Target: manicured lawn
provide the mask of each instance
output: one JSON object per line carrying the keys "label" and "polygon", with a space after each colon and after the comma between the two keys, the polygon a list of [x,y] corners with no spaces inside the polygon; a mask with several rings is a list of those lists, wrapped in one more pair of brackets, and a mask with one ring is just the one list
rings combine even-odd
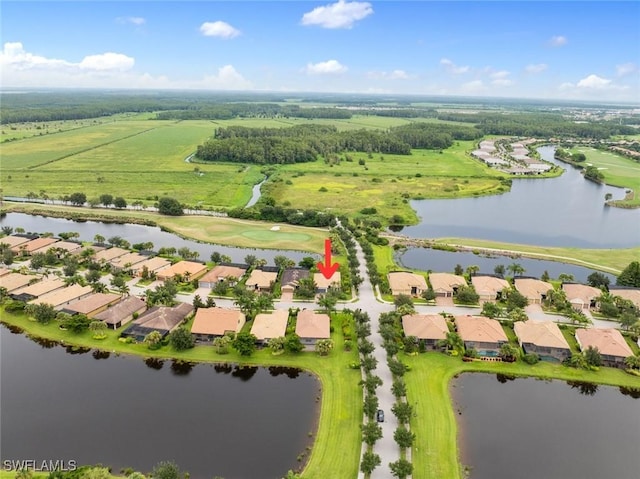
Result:
{"label": "manicured lawn", "polygon": [[640,163],[608,151],[604,151],[588,147],[580,147],[570,150],[572,153],[581,152],[585,154],[586,158],[585,164],[596,166],[604,175],[604,182],[610,185],[622,187],[630,189],[634,191],[634,198],[630,201],[620,201],[621,204],[637,207],[640,207]]}
{"label": "manicured lawn", "polygon": [[209,216],[182,216],[176,217],[166,216],[151,212],[80,208],[33,204],[5,204],[4,211],[10,211],[30,213],[67,215],[79,213],[91,218],[94,214],[96,219],[107,218],[130,219],[134,221],[148,221],[180,235],[200,241],[231,246],[272,249],[285,249],[320,253],[324,251],[324,241],[328,236],[328,231],[321,228],[312,228],[282,224],[278,225],[280,229],[273,232],[274,224],[270,223]]}
{"label": "manicured lawn", "polygon": [[[242,357],[235,352],[225,355],[217,355],[210,346],[199,346],[183,352],[177,352],[166,346],[153,352],[141,344],[127,344],[118,340],[118,334],[124,327],[116,331],[108,330],[106,340],[94,340],[89,332],[76,335],[59,329],[55,321],[45,326],[29,320],[23,315],[13,315],[2,312],[2,321],[22,328],[30,334],[63,342],[66,344],[146,357],[173,358],[197,362],[223,362],[250,365],[272,365],[296,367],[311,371],[318,377],[322,384],[321,410],[314,445],[304,471],[305,479],[323,479],[328,477],[352,478],[357,476],[361,446],[360,424],[362,419],[362,392],[359,384],[360,370],[349,368],[349,364],[358,360],[355,348],[350,352],[343,351],[343,339],[340,325],[336,323],[332,337],[335,342],[335,349],[325,358],[311,352],[294,355],[284,354],[274,357],[268,349],[258,351],[248,358]],[[187,471],[188,465],[181,465]]]}
{"label": "manicured lawn", "polygon": [[457,445],[457,425],[449,391],[449,381],[456,375],[467,371],[471,372],[500,373],[523,376],[531,376],[549,379],[553,378],[574,381],[584,381],[617,386],[640,388],[640,378],[628,374],[621,370],[610,368],[601,368],[596,372],[573,369],[560,365],[541,362],[533,366],[518,362],[513,364],[486,362],[476,362],[466,363],[458,358],[453,358],[440,353],[427,353],[416,356],[402,356],[402,360],[413,368],[405,375],[408,391],[408,400],[414,407],[415,415],[411,422],[411,428],[417,437],[412,452],[414,479],[454,479],[463,477]]}

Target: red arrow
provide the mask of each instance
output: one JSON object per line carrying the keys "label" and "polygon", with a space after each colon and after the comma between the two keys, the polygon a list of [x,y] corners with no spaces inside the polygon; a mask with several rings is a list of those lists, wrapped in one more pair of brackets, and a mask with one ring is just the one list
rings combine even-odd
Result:
{"label": "red arrow", "polygon": [[326,279],[330,279],[339,267],[339,263],[331,263],[331,239],[325,239],[325,263],[318,262],[317,266],[320,271]]}

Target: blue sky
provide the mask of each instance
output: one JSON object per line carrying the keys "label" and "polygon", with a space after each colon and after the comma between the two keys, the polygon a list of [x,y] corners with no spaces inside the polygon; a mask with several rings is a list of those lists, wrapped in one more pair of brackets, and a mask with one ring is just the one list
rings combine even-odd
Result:
{"label": "blue sky", "polygon": [[210,1],[179,2],[161,1],[57,2],[1,1],[2,85],[6,87],[89,87],[385,93],[640,101],[640,1],[606,2],[400,1]]}

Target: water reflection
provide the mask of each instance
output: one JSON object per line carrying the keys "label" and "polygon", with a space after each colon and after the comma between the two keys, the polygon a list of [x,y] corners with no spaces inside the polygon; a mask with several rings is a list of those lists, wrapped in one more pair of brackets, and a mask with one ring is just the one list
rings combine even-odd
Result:
{"label": "water reflection", "polygon": [[517,378],[515,377],[517,376],[499,373],[496,376],[497,381],[503,384],[508,382],[509,381],[513,381]]}
{"label": "water reflection", "polygon": [[56,341],[38,337],[29,335],[28,334],[28,338],[45,349],[51,349],[59,345],[60,343]]}
{"label": "water reflection", "polygon": [[171,371],[174,375],[181,376],[185,376],[189,374],[194,367],[196,363],[186,361],[178,360],[173,360],[170,367]]}
{"label": "water reflection", "polygon": [[110,357],[111,353],[109,351],[97,350],[97,349],[93,351],[92,355],[94,359],[98,360],[107,359]]}
{"label": "water reflection", "polygon": [[160,370],[163,368],[164,364],[164,360],[163,360],[156,358],[145,358],[144,362],[148,368],[156,370]]}
{"label": "water reflection", "polygon": [[5,323],[5,327],[13,334],[21,334],[25,331],[23,329],[17,326],[6,324]]}
{"label": "water reflection", "polygon": [[233,370],[233,366],[230,364],[224,363],[214,364],[214,369],[217,373],[230,374]]}
{"label": "water reflection", "polygon": [[78,346],[69,345],[65,347],[67,353],[73,355],[80,355],[88,353],[91,351],[91,348],[80,347]]}
{"label": "water reflection", "polygon": [[621,386],[619,389],[622,394],[626,396],[628,396],[634,399],[640,399],[640,388],[627,387]]}
{"label": "water reflection", "polygon": [[273,366],[268,368],[269,372],[272,376],[278,376],[284,374],[289,378],[294,379],[298,377],[301,371],[296,368],[278,366]]}
{"label": "water reflection", "polygon": [[248,381],[256,374],[258,370],[258,366],[236,366],[230,376],[241,379],[243,381]]}

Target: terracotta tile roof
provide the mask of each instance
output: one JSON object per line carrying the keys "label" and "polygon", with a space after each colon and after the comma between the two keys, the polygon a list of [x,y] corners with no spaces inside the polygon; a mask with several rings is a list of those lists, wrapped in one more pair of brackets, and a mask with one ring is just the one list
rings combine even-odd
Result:
{"label": "terracotta tile roof", "polygon": [[494,297],[505,288],[509,288],[509,283],[504,279],[491,276],[472,276],[471,279],[472,284],[478,295],[483,296],[488,295]]}
{"label": "terracotta tile roof", "polygon": [[111,265],[118,268],[124,268],[128,266],[126,265],[133,266],[147,260],[148,257],[135,252],[131,252],[124,255],[118,257],[110,261]]}
{"label": "terracotta tile roof", "polygon": [[284,337],[286,333],[286,330],[289,314],[287,310],[276,310],[268,314],[258,314],[254,320],[254,323],[251,329],[251,334],[254,334],[258,340],[263,340],[278,337]]}
{"label": "terracotta tile roof", "polygon": [[625,358],[633,355],[633,352],[618,329],[604,329],[592,328],[590,329],[576,329],[576,339],[582,351],[584,351],[590,346],[597,348],[602,355],[612,356],[616,356]]}
{"label": "terracotta tile roof", "polygon": [[29,238],[18,236],[11,235],[0,238],[0,244],[6,244],[12,249],[28,242],[32,240]]}
{"label": "terracotta tile roof", "polygon": [[58,242],[58,240],[54,238],[46,237],[41,237],[32,240],[25,244],[22,244],[17,248],[21,251],[25,251],[28,253],[32,253],[44,247],[52,244]]}
{"label": "terracotta tile roof", "polygon": [[411,315],[406,315],[402,317],[402,324],[404,332],[406,336],[414,336],[420,339],[431,339],[438,340],[445,339],[446,335],[449,331],[445,320],[441,315],[435,314],[430,315],[416,314]]}
{"label": "terracotta tile roof", "polygon": [[265,289],[270,287],[272,283],[276,281],[277,277],[277,273],[271,272],[266,272],[258,269],[254,269],[251,273],[245,284],[252,287],[256,285],[260,288]]}
{"label": "terracotta tile roof", "polygon": [[480,316],[455,316],[455,323],[459,334],[463,341],[484,342],[489,342],[493,343],[500,342],[507,342],[508,340],[504,331],[498,321]]}
{"label": "terracotta tile roof", "polygon": [[196,334],[215,335],[222,336],[228,331],[239,332],[245,322],[245,316],[241,311],[215,307],[213,308],[199,308],[196,313],[191,329],[191,333]]}
{"label": "terracotta tile roof", "polygon": [[106,310],[94,316],[94,319],[103,321],[108,324],[116,324],[131,316],[133,313],[143,311],[146,309],[146,303],[141,299],[134,296],[128,296],[118,303],[110,307]]}
{"label": "terracotta tile roof", "polygon": [[64,241],[57,241],[57,242],[47,245],[32,252],[35,253],[45,253],[51,249],[60,249],[65,251],[71,253],[78,251],[82,248],[82,244],[72,242]]}
{"label": "terracotta tile roof", "polygon": [[315,283],[318,288],[327,288],[333,285],[340,287],[341,283],[341,275],[339,271],[336,271],[331,277],[330,279],[325,278],[325,276],[321,273],[314,273],[313,279]]}
{"label": "terracotta tile roof", "polygon": [[589,305],[591,301],[600,296],[603,292],[599,289],[588,285],[569,283],[562,284],[562,289],[565,293],[568,300],[572,303],[576,303]]}
{"label": "terracotta tile roof", "polygon": [[184,318],[192,312],[194,308],[191,304],[181,303],[179,305],[171,307],[163,306],[155,306],[143,313],[135,320],[130,328],[135,330],[138,327],[161,330],[166,331],[170,331],[176,328]]}
{"label": "terracotta tile roof", "polygon": [[33,304],[50,304],[55,307],[73,300],[92,292],[92,288],[89,286],[83,286],[76,284],[46,294],[29,302]]}
{"label": "terracotta tile roof", "polygon": [[316,314],[311,310],[305,309],[298,313],[297,318],[295,332],[300,338],[309,338],[326,339],[330,338],[330,319],[328,315],[324,314]]}
{"label": "terracotta tile roof", "polygon": [[17,273],[10,273],[0,277],[0,287],[4,287],[8,293],[10,293],[18,289],[28,285],[30,281],[37,279],[37,277],[32,275],[25,275]]}
{"label": "terracotta tile roof", "polygon": [[95,254],[94,258],[97,262],[104,260],[106,263],[118,257],[129,253],[129,251],[118,247],[113,247],[99,251]]}
{"label": "terracotta tile roof", "polygon": [[541,298],[541,295],[545,295],[549,290],[554,289],[551,284],[537,279],[527,278],[516,278],[514,281],[515,289],[528,299],[533,299],[537,300]]}
{"label": "terracotta tile roof", "polygon": [[207,269],[206,265],[201,263],[189,261],[180,261],[171,266],[163,269],[156,274],[159,279],[167,279],[172,278],[177,275],[181,275],[184,276],[187,272],[190,276],[190,279],[196,279],[200,275],[205,273]]}
{"label": "terracotta tile roof", "polygon": [[89,315],[96,310],[109,305],[115,303],[121,299],[121,295],[112,293],[95,293],[77,301],[70,305],[65,307],[65,309],[79,313]]}
{"label": "terracotta tile roof", "polygon": [[570,349],[570,347],[556,323],[549,321],[538,322],[532,321],[517,321],[514,326],[514,331],[520,342],[520,344],[525,343],[530,343],[536,346],[563,349]]}
{"label": "terracotta tile roof", "polygon": [[621,297],[621,298],[629,300],[639,308],[640,308],[640,288],[610,288],[610,294]]}
{"label": "terracotta tile roof", "polygon": [[218,282],[221,278],[225,279],[230,277],[234,277],[239,280],[246,272],[247,268],[242,268],[233,266],[223,265],[218,265],[201,277],[199,281],[204,282]]}
{"label": "terracotta tile roof", "polygon": [[4,276],[11,273],[12,271],[12,270],[8,268],[0,267],[0,277]]}
{"label": "terracotta tile roof", "polygon": [[429,273],[429,280],[435,292],[443,291],[446,292],[453,292],[454,287],[462,286],[466,286],[467,282],[463,276],[447,273]]}
{"label": "terracotta tile roof", "polygon": [[26,294],[35,298],[64,287],[66,285],[62,279],[55,277],[57,278],[48,278],[28,286],[19,289],[13,292],[13,294]]}
{"label": "terracotta tile roof", "polygon": [[411,290],[412,286],[422,290],[427,290],[427,284],[424,276],[408,272],[392,272],[387,275],[391,290]]}
{"label": "terracotta tile roof", "polygon": [[161,257],[157,256],[155,257],[149,258],[139,263],[135,264],[134,270],[141,272],[146,265],[149,272],[156,272],[171,265],[170,261]]}

